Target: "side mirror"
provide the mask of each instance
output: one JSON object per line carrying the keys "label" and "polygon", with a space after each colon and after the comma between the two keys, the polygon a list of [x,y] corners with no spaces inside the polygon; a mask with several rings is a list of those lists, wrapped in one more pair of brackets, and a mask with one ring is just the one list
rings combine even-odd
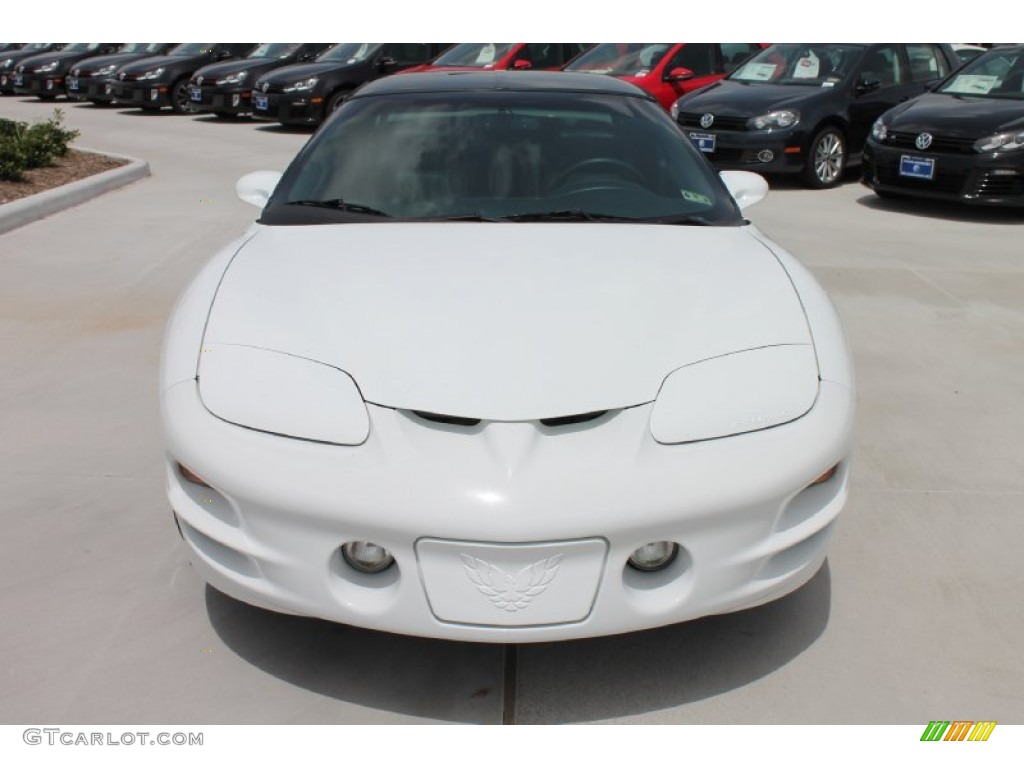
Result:
{"label": "side mirror", "polygon": [[530,60],[522,59],[517,59],[512,63],[511,69],[516,70],[522,70],[531,69],[533,65]]}
{"label": "side mirror", "polygon": [[377,59],[376,66],[378,71],[385,72],[397,66],[398,62],[394,57],[385,55]]}
{"label": "side mirror", "polygon": [[256,171],[241,177],[236,183],[235,188],[236,194],[242,201],[262,209],[266,204],[281,178],[282,174],[276,171]]}
{"label": "side mirror", "polygon": [[855,89],[858,96],[876,90],[881,87],[881,80],[875,77],[864,77],[857,81]]}
{"label": "side mirror", "polygon": [[743,210],[756,204],[766,197],[769,189],[767,181],[761,175],[747,171],[722,171],[719,175],[728,190],[737,203],[740,209]]}
{"label": "side mirror", "polygon": [[675,67],[665,74],[663,78],[664,81],[684,81],[694,77],[694,72],[688,68],[680,67]]}
{"label": "side mirror", "polygon": [[216,50],[215,55],[216,60],[221,61],[232,57],[232,53],[229,50],[222,48]]}

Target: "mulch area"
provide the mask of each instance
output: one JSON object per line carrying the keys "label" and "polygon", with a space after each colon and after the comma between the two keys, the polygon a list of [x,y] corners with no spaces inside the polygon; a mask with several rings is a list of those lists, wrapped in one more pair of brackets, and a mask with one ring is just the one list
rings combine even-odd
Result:
{"label": "mulch area", "polygon": [[102,155],[74,150],[70,150],[67,155],[59,160],[55,166],[30,170],[25,173],[25,182],[0,181],[0,204],[10,202],[40,192],[45,191],[105,171],[127,164],[128,161],[112,158]]}

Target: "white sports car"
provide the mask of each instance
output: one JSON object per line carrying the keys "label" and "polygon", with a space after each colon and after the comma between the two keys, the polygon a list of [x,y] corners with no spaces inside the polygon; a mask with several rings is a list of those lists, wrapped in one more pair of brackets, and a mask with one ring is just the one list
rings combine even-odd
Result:
{"label": "white sports car", "polygon": [[352,95],[283,173],[257,172],[239,180],[238,195],[263,209],[257,224],[208,263],[183,295],[169,320],[160,385],[169,499],[193,566],[212,586],[238,599],[267,608],[387,631],[466,641],[537,642],[621,633],[754,606],[787,594],[811,578],[823,563],[834,522],[846,499],[854,406],[852,363],[837,314],[809,271],[745,220],[740,211],[768,191],[762,177],[740,171],[717,174],[648,94],[611,78],[566,73],[420,73],[376,81]]}

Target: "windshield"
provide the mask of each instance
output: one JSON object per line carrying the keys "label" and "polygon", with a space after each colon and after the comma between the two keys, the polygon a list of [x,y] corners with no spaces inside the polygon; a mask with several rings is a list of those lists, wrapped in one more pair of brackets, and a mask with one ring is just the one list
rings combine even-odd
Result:
{"label": "windshield", "polygon": [[161,43],[132,43],[126,45],[120,49],[119,53],[158,53],[159,51],[165,44]]}
{"label": "windshield", "polygon": [[64,52],[87,52],[95,50],[100,47],[101,44],[95,43],[90,44],[82,43],[70,44],[61,50]]}
{"label": "windshield", "polygon": [[1017,49],[1004,50],[994,49],[965,65],[937,90],[941,93],[1011,99],[1024,100],[1024,51]]}
{"label": "windshield", "polygon": [[513,43],[467,43],[457,45],[445,53],[432,63],[437,66],[457,66],[486,68],[492,66],[511,52],[519,44]]}
{"label": "windshield", "polygon": [[732,74],[727,79],[739,82],[818,86],[830,86],[842,81],[851,73],[863,54],[865,47],[856,45],[816,44],[778,44],[761,51]]}
{"label": "windshield", "polygon": [[168,55],[175,56],[195,56],[212,51],[214,47],[214,44],[188,43],[179,45],[170,51]]}
{"label": "windshield", "polygon": [[323,61],[344,62],[348,64],[354,64],[362,61],[371,56],[380,44],[378,43],[342,43],[330,48],[318,57],[316,61]]}
{"label": "windshield", "polygon": [[642,43],[622,44],[611,43],[599,45],[580,56],[565,69],[571,71],[622,76],[631,76],[642,77],[657,66],[662,59],[676,44],[672,43]]}
{"label": "windshield", "polygon": [[641,98],[560,92],[468,92],[408,93],[351,99],[306,147],[284,175],[260,221],[270,224],[331,223],[348,220],[419,219],[625,221],[676,220],[702,224],[737,224],[743,222],[733,201],[710,166],[657,105]]}
{"label": "windshield", "polygon": [[293,43],[264,43],[258,45],[254,50],[247,55],[247,58],[284,58],[292,54],[301,44]]}

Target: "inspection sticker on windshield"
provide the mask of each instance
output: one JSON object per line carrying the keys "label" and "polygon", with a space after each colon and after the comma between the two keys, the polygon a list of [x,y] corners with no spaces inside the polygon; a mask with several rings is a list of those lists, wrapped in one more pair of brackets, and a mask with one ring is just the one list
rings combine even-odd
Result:
{"label": "inspection sticker on windshield", "polygon": [[710,206],[712,202],[711,198],[704,194],[687,190],[681,190],[681,193],[684,199],[691,202],[699,203]]}
{"label": "inspection sticker on windshield", "polygon": [[708,133],[690,132],[688,136],[700,151],[706,153],[712,153],[715,151],[716,139],[715,135]]}
{"label": "inspection sticker on windshield", "polygon": [[927,158],[903,155],[900,158],[899,173],[901,176],[926,180],[932,180],[934,176],[935,162],[933,158]]}

